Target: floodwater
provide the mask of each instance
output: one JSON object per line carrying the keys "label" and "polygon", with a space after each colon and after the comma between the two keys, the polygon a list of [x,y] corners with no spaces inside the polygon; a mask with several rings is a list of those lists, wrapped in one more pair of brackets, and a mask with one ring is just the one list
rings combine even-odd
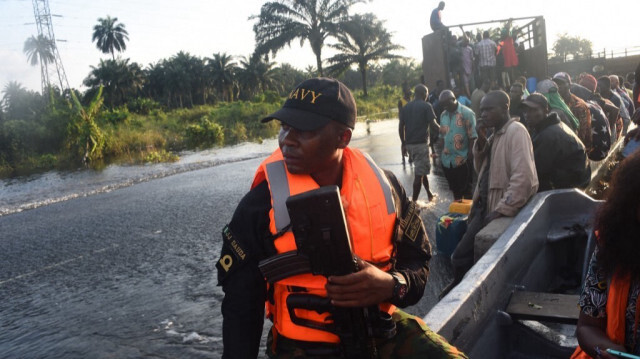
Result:
{"label": "floodwater", "polygon": [[[215,265],[220,249],[220,230],[230,219],[237,203],[248,189],[256,167],[276,146],[275,140],[268,140],[260,144],[244,144],[233,147],[181,154],[181,160],[175,163],[138,166],[110,166],[101,171],[85,170],[50,173],[0,181],[0,358],[217,358],[221,356],[222,344],[220,305],[224,294],[217,285]],[[431,274],[423,299],[407,310],[423,317],[437,301],[437,295],[452,276],[449,260],[435,251],[435,227],[438,216],[446,212],[451,199],[445,180],[436,166],[429,177],[436,200],[422,209],[422,216],[432,242],[434,256],[430,264]],[[379,165],[394,172],[409,193],[414,174],[410,165],[402,166],[396,119],[367,124],[358,123],[351,145],[369,152]],[[427,199],[423,189],[420,199]]]}

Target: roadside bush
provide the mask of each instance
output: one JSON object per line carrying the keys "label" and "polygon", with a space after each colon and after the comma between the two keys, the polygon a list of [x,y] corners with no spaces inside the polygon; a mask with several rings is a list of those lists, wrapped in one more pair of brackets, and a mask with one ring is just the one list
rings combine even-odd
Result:
{"label": "roadside bush", "polygon": [[108,140],[105,146],[105,156],[116,158],[124,157],[131,162],[135,162],[136,158],[136,154],[152,150],[164,149],[167,144],[167,140],[164,134],[152,129],[147,129],[143,131],[136,129],[122,126],[124,127],[114,127],[109,129],[107,137]]}
{"label": "roadside bush", "polygon": [[150,151],[146,153],[143,157],[143,162],[148,163],[173,162],[179,161],[179,156],[163,149],[158,151]]}
{"label": "roadside bush", "polygon": [[257,103],[261,102],[274,104],[275,103],[279,104],[283,103],[283,97],[275,91],[269,90],[268,90],[261,93],[257,94],[252,100],[253,103]]}
{"label": "roadside bush", "polygon": [[358,117],[362,116],[371,119],[376,119],[389,118],[395,116],[388,113],[391,110],[397,108],[397,102],[402,96],[400,88],[387,85],[380,86],[377,86],[370,89],[367,97],[365,97],[361,91],[357,91],[354,95],[356,101]]}
{"label": "roadside bush", "polygon": [[213,108],[210,106],[198,106],[193,108],[187,109],[179,109],[172,111],[168,114],[171,117],[175,116],[184,122],[192,123],[197,122],[201,120],[203,116],[209,116]]}
{"label": "roadside bush", "polygon": [[212,114],[213,120],[217,123],[221,124],[225,129],[233,129],[240,130],[240,126],[236,128],[236,124],[242,124],[246,132],[246,136],[237,137],[226,141],[226,143],[231,144],[237,143],[236,141],[257,140],[272,137],[277,134],[279,127],[277,121],[266,124],[261,123],[260,119],[280,108],[280,102],[276,103],[270,103],[262,102],[258,103],[244,102],[233,102],[235,103],[221,105]]}
{"label": "roadside bush", "polygon": [[130,116],[130,112],[126,106],[120,108],[108,110],[101,113],[99,118],[102,123],[107,123],[115,125],[122,124],[126,124]]}
{"label": "roadside bush", "polygon": [[42,169],[49,169],[54,168],[57,164],[58,160],[56,155],[51,154],[44,154],[37,158],[37,168]]}
{"label": "roadside bush", "polygon": [[224,137],[226,143],[233,144],[239,143],[248,140],[247,130],[244,124],[239,122],[237,122],[230,127],[225,127],[225,133]]}
{"label": "roadside bush", "polygon": [[186,127],[185,134],[186,140],[191,147],[199,147],[206,148],[218,145],[222,145],[224,142],[224,132],[222,126],[209,120],[206,116],[203,116],[198,123],[191,124]]}
{"label": "roadside bush", "polygon": [[4,178],[9,176],[13,173],[14,169],[13,168],[4,158],[5,157],[0,156],[0,178]]}
{"label": "roadside bush", "polygon": [[165,121],[166,121],[168,117],[166,113],[161,109],[155,109],[151,111],[150,112],[150,117],[156,121],[160,122]]}
{"label": "roadside bush", "polygon": [[149,98],[144,98],[138,97],[138,98],[131,100],[127,103],[127,108],[132,112],[138,114],[145,115],[149,115],[151,112],[160,108],[160,104],[157,102]]}

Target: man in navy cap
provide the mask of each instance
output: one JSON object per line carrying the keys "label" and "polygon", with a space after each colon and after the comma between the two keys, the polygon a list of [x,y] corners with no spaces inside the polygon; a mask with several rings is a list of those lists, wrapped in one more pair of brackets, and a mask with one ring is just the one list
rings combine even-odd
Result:
{"label": "man in navy cap", "polygon": [[[391,172],[381,170],[367,154],[348,146],[356,120],[356,105],[350,90],[339,81],[327,78],[315,78],[301,82],[289,95],[282,108],[261,121],[280,121],[281,128],[278,138],[279,148],[261,163],[255,175],[251,189],[240,202],[230,222],[222,231],[223,243],[217,264],[218,280],[225,294],[222,304],[224,358],[257,358],[265,314],[274,323],[267,340],[266,353],[269,357],[344,357],[346,351],[354,353],[348,342],[355,334],[342,332],[340,325],[333,322],[332,315],[337,308],[367,309],[367,341],[376,345],[363,347],[356,357],[400,358],[405,357],[453,358],[466,357],[432,331],[419,319],[396,308],[415,304],[422,298],[428,274],[428,262],[431,257],[428,238],[415,205],[407,199],[403,188]],[[266,259],[294,258],[287,264],[304,262],[305,258],[298,253],[285,202],[291,196],[332,184],[339,187],[352,248],[359,270],[345,276],[328,276],[316,275],[295,266],[275,278],[261,272],[259,264]],[[379,331],[382,322],[393,324],[394,330]],[[293,297],[298,304],[292,308]],[[321,302],[322,306],[311,305]]]}

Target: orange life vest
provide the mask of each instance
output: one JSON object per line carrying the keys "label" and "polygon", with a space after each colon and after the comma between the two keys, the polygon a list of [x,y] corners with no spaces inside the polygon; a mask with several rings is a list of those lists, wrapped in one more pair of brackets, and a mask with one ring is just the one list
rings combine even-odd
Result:
{"label": "orange life vest", "polygon": [[[607,319],[606,332],[607,337],[617,344],[624,345],[625,339],[625,314],[628,303],[628,299],[631,281],[629,275],[624,276],[614,275],[611,281],[608,291],[606,310]],[[591,358],[588,354],[584,352],[580,346],[578,346],[570,359],[587,359]]]}
{"label": "orange life vest", "polygon": [[[384,263],[389,270],[393,248],[392,239],[396,221],[395,206],[391,187],[384,173],[369,156],[357,150],[346,147],[343,152],[343,172],[341,196],[354,253],[362,259],[374,263]],[[286,305],[286,300],[291,291],[292,286],[304,288],[306,294],[326,297],[326,277],[308,273],[290,277],[273,284],[274,304],[267,301],[267,311],[278,333],[290,339],[319,342],[338,343],[339,337],[329,332],[297,325],[292,322]],[[272,208],[269,212],[270,224],[270,232],[274,234],[286,227],[290,221],[285,202],[289,196],[319,188],[318,184],[308,174],[298,175],[287,172],[281,151],[278,149],[260,165],[254,177],[252,188],[267,179],[271,195]],[[293,234],[290,230],[275,240],[275,248],[281,253],[297,249]],[[295,316],[316,322],[329,323],[328,313],[319,314],[314,311],[296,309]],[[396,308],[388,303],[382,303],[380,309],[391,314]]]}

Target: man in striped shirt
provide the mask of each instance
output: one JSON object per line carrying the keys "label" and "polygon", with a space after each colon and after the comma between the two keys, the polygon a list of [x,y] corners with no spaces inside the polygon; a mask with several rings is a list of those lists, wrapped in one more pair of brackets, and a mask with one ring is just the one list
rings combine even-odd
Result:
{"label": "man in striped shirt", "polygon": [[474,50],[478,63],[482,80],[488,79],[492,84],[496,76],[495,75],[496,59],[497,47],[496,43],[490,39],[488,30],[483,33],[483,40],[477,43]]}

